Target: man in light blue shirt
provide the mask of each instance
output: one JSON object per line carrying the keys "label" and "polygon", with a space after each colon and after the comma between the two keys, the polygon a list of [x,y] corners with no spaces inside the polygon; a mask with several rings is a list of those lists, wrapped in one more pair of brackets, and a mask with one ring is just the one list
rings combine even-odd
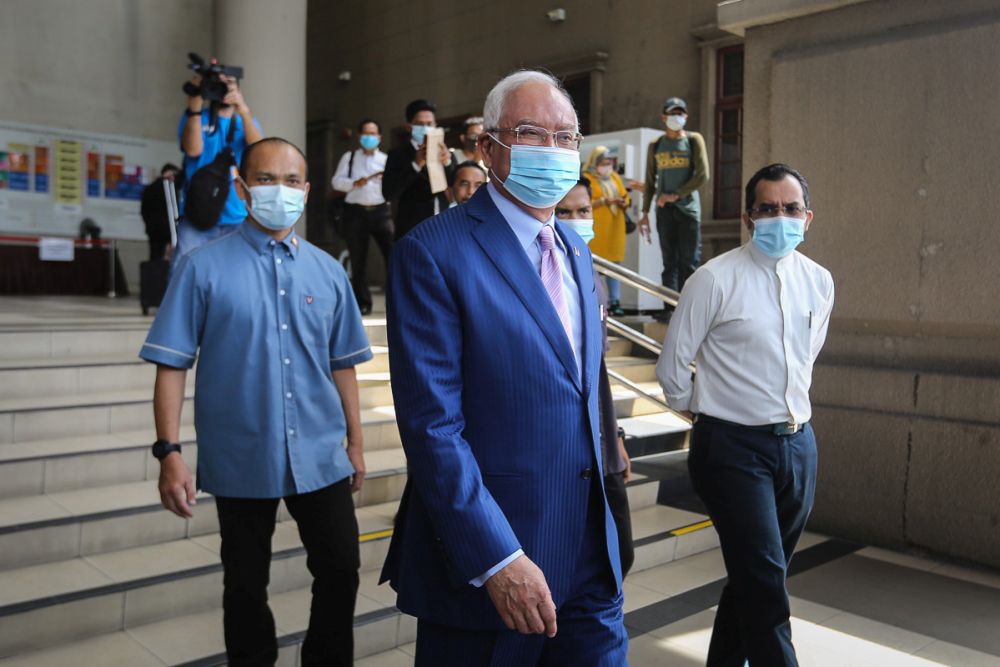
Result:
{"label": "man in light blue shirt", "polygon": [[364,475],[363,444],[355,366],[372,356],[348,279],[338,262],[294,233],[293,227],[302,214],[308,188],[305,159],[294,145],[272,137],[247,148],[240,166],[240,194],[251,212],[236,232],[209,242],[182,258],[139,356],[157,365],[154,411],[158,439],[153,453],[161,462],[159,489],[164,506],[181,517],[192,517],[196,488],[177,444],[186,372],[198,360],[195,395],[195,425],[199,442],[197,486],[215,495],[222,539],[221,555],[225,573],[224,626],[230,664],[272,664],[277,656],[274,622],[266,600],[271,541],[278,502],[282,497],[298,525],[314,579],[311,623],[302,650],[302,664],[351,664],[352,628],[359,567],[358,530],[350,492],[360,489]]}

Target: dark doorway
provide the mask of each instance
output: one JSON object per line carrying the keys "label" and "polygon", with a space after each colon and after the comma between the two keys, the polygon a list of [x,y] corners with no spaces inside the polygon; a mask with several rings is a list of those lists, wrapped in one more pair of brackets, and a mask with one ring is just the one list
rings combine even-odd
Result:
{"label": "dark doorway", "polygon": [[572,99],[577,113],[580,126],[580,132],[585,135],[590,134],[590,111],[591,89],[591,77],[590,73],[585,73],[566,77],[563,82],[564,86]]}

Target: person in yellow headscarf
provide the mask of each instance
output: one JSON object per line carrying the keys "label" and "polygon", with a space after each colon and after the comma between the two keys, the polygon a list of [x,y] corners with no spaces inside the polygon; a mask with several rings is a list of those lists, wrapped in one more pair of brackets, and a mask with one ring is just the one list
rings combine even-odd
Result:
{"label": "person in yellow headscarf", "polygon": [[[591,182],[593,216],[594,222],[594,237],[589,244],[591,251],[602,258],[618,263],[624,260],[626,235],[625,210],[629,204],[629,194],[622,180],[614,170],[614,160],[606,146],[597,146],[592,150],[583,166],[583,175]],[[609,276],[605,276],[609,301],[608,308],[611,315],[620,316],[624,314],[620,304],[620,282]]]}

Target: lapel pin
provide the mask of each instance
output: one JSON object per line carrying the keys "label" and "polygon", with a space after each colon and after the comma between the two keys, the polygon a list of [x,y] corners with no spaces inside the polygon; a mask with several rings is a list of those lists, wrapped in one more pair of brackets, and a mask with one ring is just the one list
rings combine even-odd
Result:
{"label": "lapel pin", "polygon": [[310,305],[313,303],[313,296],[309,295],[307,295],[306,298],[306,303]]}

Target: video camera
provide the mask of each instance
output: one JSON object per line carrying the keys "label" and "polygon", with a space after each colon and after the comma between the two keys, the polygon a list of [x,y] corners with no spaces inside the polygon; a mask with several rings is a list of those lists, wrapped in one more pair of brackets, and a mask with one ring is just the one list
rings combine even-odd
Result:
{"label": "video camera", "polygon": [[201,85],[197,86],[188,80],[183,86],[183,91],[189,96],[200,95],[210,106],[210,127],[215,128],[219,108],[225,105],[223,101],[228,92],[228,85],[223,76],[230,76],[240,80],[243,76],[243,68],[239,66],[229,66],[223,65],[213,58],[207,64],[201,56],[193,52],[189,52],[188,57],[190,61],[188,67],[202,77]]}

